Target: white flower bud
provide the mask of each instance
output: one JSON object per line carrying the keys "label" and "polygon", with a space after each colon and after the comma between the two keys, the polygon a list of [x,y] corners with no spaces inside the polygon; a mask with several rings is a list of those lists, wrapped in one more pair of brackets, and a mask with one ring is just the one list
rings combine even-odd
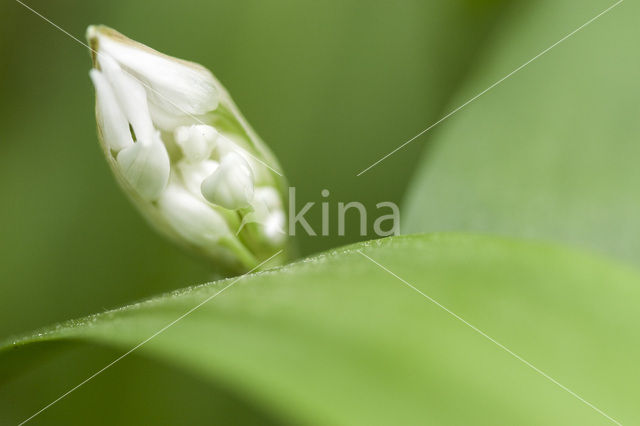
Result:
{"label": "white flower bud", "polygon": [[286,240],[286,234],[284,230],[285,222],[286,218],[284,213],[281,209],[270,214],[267,219],[263,224],[264,228],[264,233],[273,244],[279,244]]}
{"label": "white flower bud", "polygon": [[249,165],[240,154],[233,152],[229,152],[222,160],[219,167],[201,183],[201,190],[204,198],[214,204],[233,210],[248,207],[253,199],[254,185],[253,174]]}
{"label": "white flower bud", "polygon": [[[279,232],[285,221],[281,192],[277,191],[286,185],[274,170],[275,160],[241,115],[224,89],[208,70],[199,65],[166,56],[103,26],[92,26],[87,30],[94,66],[89,73],[96,90],[96,117],[105,154],[114,172],[139,209],[156,228],[178,242],[215,261],[220,268],[240,272],[250,269],[279,249],[286,248],[286,234]],[[261,191],[259,197],[253,197],[256,183]]]}
{"label": "white flower bud", "polygon": [[193,195],[204,200],[204,198],[201,192],[201,186],[203,181],[209,176],[214,173],[219,166],[219,163],[213,160],[207,160],[196,163],[192,163],[184,160],[182,160],[177,163],[177,167],[180,172],[180,175],[185,186]]}
{"label": "white flower bud", "polygon": [[183,237],[192,244],[197,244],[204,247],[215,247],[220,238],[230,235],[230,231],[224,217],[187,191],[179,184],[171,183],[163,193],[158,201],[158,205],[165,218],[174,229]]}
{"label": "white flower bud", "polygon": [[170,163],[168,154],[164,145],[161,140],[159,135],[158,135],[149,143],[144,143],[139,141],[119,152],[116,158],[121,172],[127,181],[138,194],[144,199],[150,201],[156,200],[160,195],[168,182],[170,171]]}
{"label": "white flower bud", "polygon": [[174,138],[176,142],[182,150],[187,161],[194,163],[208,159],[214,149],[218,133],[212,126],[199,124],[201,125],[181,126],[177,127],[174,132]]}
{"label": "white flower bud", "polygon": [[276,244],[283,242],[286,238],[286,234],[284,230],[286,218],[282,208],[281,200],[277,191],[271,187],[261,187],[255,189],[254,206],[261,205],[267,208],[258,208],[254,207],[254,212],[263,214],[255,217],[255,221],[262,224],[264,228],[264,233],[270,241]]}
{"label": "white flower bud", "polygon": [[281,198],[278,192],[272,187],[260,187],[255,189],[255,197],[256,201],[260,201],[265,204],[265,205],[269,211],[282,210],[282,203]]}

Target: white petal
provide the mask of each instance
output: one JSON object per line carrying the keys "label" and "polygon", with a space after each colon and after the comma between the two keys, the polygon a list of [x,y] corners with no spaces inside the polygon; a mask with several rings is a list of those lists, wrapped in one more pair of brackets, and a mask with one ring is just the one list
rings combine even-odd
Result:
{"label": "white petal", "polygon": [[270,211],[278,210],[282,210],[282,203],[280,195],[276,189],[272,187],[256,187],[255,190],[255,202],[260,201],[264,203]]}
{"label": "white petal", "polygon": [[206,125],[192,125],[190,126],[182,126],[175,129],[174,136],[175,140],[182,150],[187,161],[195,163],[209,158],[215,146],[216,140],[218,136],[218,132],[213,127]]}
{"label": "white petal", "polygon": [[182,160],[176,164],[186,188],[195,196],[199,198],[203,196],[200,191],[201,185],[205,178],[211,175],[218,168],[219,164],[218,162],[212,160],[208,160],[197,163],[192,163]]}
{"label": "white petal", "polygon": [[109,83],[101,72],[93,68],[90,72],[90,76],[96,91],[96,99],[98,115],[98,122],[105,142],[113,151],[118,151],[133,144],[133,140],[129,128],[129,123],[123,113],[112,89]]}
{"label": "white petal", "polygon": [[253,211],[243,217],[242,227],[249,223],[255,223],[261,225],[260,229],[263,234],[271,244],[276,245],[282,243],[286,238],[286,234],[284,230],[285,220],[285,215],[282,209],[282,203],[279,193],[272,187],[255,187],[254,199],[251,204]]}
{"label": "white petal", "polygon": [[210,202],[221,206],[225,208],[233,210],[249,206],[253,198],[254,190],[254,181],[252,172],[250,167],[240,154],[231,152],[224,157],[216,171],[205,179],[202,183],[201,187],[201,191],[204,197]]}
{"label": "white petal", "polygon": [[235,153],[240,155],[249,165],[253,174],[254,182],[259,183],[265,183],[271,181],[270,169],[267,168],[257,160],[255,156],[252,155],[238,143],[226,135],[220,134],[216,141],[216,151],[221,159],[229,153]]}
{"label": "white petal", "polygon": [[153,102],[149,102],[148,105],[152,121],[155,127],[168,132],[172,132],[176,127],[183,126],[188,126],[198,122],[205,122],[209,119],[205,116],[174,115],[157,106]]}
{"label": "white petal", "polygon": [[283,229],[285,224],[285,214],[281,211],[275,211],[269,215],[267,219],[264,223],[264,233],[269,239],[272,244],[279,244],[283,242],[286,238],[286,234]]}
{"label": "white petal", "polygon": [[229,235],[230,231],[224,218],[210,206],[192,195],[179,184],[172,182],[166,189],[158,201],[158,206],[162,215],[174,229],[180,235],[192,244],[208,247],[213,247],[222,236]]}
{"label": "white petal", "polygon": [[167,111],[175,115],[199,115],[213,110],[217,107],[219,98],[214,79],[211,73],[199,65],[169,57],[138,43],[132,41],[119,34],[115,36],[98,28],[92,34],[97,37],[99,50],[111,55],[119,64],[149,86],[145,88],[147,90],[150,101]]}
{"label": "white petal", "polygon": [[167,150],[157,134],[151,143],[144,144],[139,141],[131,146],[120,151],[117,156],[117,161],[121,172],[127,181],[137,193],[141,197],[146,200],[151,201],[158,199],[167,184],[170,173],[170,163]]}
{"label": "white petal", "polygon": [[128,120],[131,124],[138,140],[147,141],[151,141],[154,133],[154,128],[147,103],[146,93],[142,85],[132,77],[124,72],[120,67],[115,60],[107,55],[100,53],[98,56],[98,62],[103,73],[109,82],[124,113]]}

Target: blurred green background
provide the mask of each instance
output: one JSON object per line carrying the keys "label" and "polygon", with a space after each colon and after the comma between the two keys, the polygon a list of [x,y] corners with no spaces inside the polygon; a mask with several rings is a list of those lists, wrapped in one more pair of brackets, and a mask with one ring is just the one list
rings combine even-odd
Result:
{"label": "blurred green background", "polygon": [[[308,201],[318,202],[307,217],[312,225],[319,229],[321,189],[329,189],[333,209],[339,201],[361,201],[375,213],[375,203],[389,200],[399,203],[428,136],[405,149],[384,165],[356,179],[358,172],[438,118],[481,51],[487,35],[503,13],[503,5],[495,0],[381,1],[192,0],[166,1],[112,0],[108,1],[34,0],[26,3],[82,41],[86,26],[101,22],[161,51],[201,63],[211,69],[228,89],[249,121],[278,156],[301,205]],[[60,320],[89,314],[162,292],[209,280],[209,270],[152,232],[117,187],[98,146],[93,111],[94,94],[88,75],[90,63],[87,49],[16,2],[4,1],[0,6],[0,192],[2,199],[0,213],[0,336],[22,332]],[[358,240],[358,225],[347,226],[346,237],[298,237],[301,256]]]}
{"label": "blurred green background", "polygon": [[[240,109],[280,160],[300,204],[322,201],[321,189],[331,190],[330,203],[361,201],[374,213],[377,201],[405,201],[402,229],[409,232],[449,230],[488,232],[574,244],[639,264],[636,184],[638,71],[640,61],[635,53],[638,7],[627,2],[613,13],[530,66],[526,70],[361,177],[357,173],[613,3],[608,0],[571,1],[541,0],[320,1],[300,0],[70,1],[30,0],[29,5],[82,41],[87,24],[102,23],[168,54],[199,62],[212,70],[230,92]],[[213,276],[205,267],[154,233],[120,192],[98,147],[93,110],[94,95],[88,76],[90,63],[87,49],[13,0],[0,3],[0,339],[48,324],[101,311],[170,290],[208,281]],[[89,418],[92,423],[167,424],[185,423],[268,424],[278,417],[248,395],[235,395],[233,385],[208,381],[160,361],[132,356],[76,394],[73,404],[59,404],[37,421],[47,424],[67,424]],[[55,343],[60,355],[44,361],[13,360],[26,372],[5,387],[0,375],[0,423],[28,415],[122,353],[111,348]],[[361,239],[354,220],[346,237],[297,237],[301,257]],[[568,333],[554,317],[545,318],[547,328],[559,336],[579,334],[598,349],[571,348],[597,358],[605,348],[617,357],[632,354],[592,339],[592,329]],[[514,307],[492,292],[493,277],[471,287],[506,310]],[[542,345],[514,327],[516,336],[552,358],[559,345]],[[578,298],[584,278],[577,271],[575,285],[559,303]],[[533,262],[527,279],[559,268]],[[612,298],[606,316],[615,324],[618,299]],[[317,205],[307,217],[317,229],[321,213]],[[583,312],[599,312],[594,292]],[[406,271],[420,275],[409,266],[415,259],[402,257]],[[620,298],[635,293],[617,283]],[[621,337],[600,323],[603,336]],[[593,288],[601,292],[603,279],[593,278]],[[526,287],[513,294],[528,300]],[[626,321],[627,333],[635,335],[632,321]],[[540,318],[548,311],[540,298]],[[499,278],[504,270],[485,269]],[[587,373],[574,376],[589,382]],[[588,373],[606,376],[604,369]],[[629,296],[626,314],[635,299]],[[468,293],[451,291],[464,299]]]}

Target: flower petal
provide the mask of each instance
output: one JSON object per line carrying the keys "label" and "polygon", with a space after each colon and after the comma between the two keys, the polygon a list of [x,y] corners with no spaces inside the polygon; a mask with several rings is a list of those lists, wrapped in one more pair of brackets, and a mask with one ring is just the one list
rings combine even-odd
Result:
{"label": "flower petal", "polygon": [[152,140],[154,129],[147,103],[146,93],[142,85],[132,77],[123,72],[117,62],[109,56],[99,52],[98,57],[98,62],[104,75],[109,82],[124,113],[133,128],[136,135],[137,139],[147,143]]}
{"label": "flower petal", "polygon": [[254,193],[254,181],[252,172],[249,165],[240,154],[232,152],[223,157],[219,167],[209,176],[202,182],[201,189],[203,196],[212,203],[233,210],[250,206]]}
{"label": "flower petal", "polygon": [[215,246],[220,238],[232,234],[223,216],[206,204],[192,195],[179,183],[171,182],[158,201],[158,206],[163,216],[177,233],[191,243],[211,248]]}
{"label": "flower petal", "polygon": [[117,161],[121,172],[127,181],[142,198],[149,201],[153,201],[158,199],[166,186],[170,175],[170,163],[168,154],[164,145],[160,139],[158,134],[149,145],[138,142],[120,151],[117,156]]}
{"label": "flower petal", "polygon": [[215,146],[216,140],[218,136],[218,132],[213,127],[206,125],[193,125],[189,126],[181,126],[177,128],[174,133],[174,138],[176,142],[181,148],[185,156],[186,160],[193,163],[205,160],[209,158]]}
{"label": "flower petal", "polygon": [[129,128],[129,124],[119,105],[114,92],[104,75],[96,69],[90,70],[90,76],[96,91],[96,100],[98,120],[98,124],[105,142],[113,151],[119,151],[133,144],[133,140]]}
{"label": "flower petal", "polygon": [[213,110],[218,106],[219,96],[215,81],[211,73],[205,68],[196,64],[170,57],[131,40],[113,30],[102,27],[93,27],[89,31],[89,38],[95,38],[100,51],[109,54],[126,70],[130,72],[149,86],[145,88],[149,97],[150,102],[175,115],[199,115]]}

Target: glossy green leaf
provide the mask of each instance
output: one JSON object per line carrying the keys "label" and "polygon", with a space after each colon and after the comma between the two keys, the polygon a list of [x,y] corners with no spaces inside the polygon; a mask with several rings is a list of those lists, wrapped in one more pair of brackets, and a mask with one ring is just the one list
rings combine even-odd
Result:
{"label": "glossy green leaf", "polygon": [[[599,250],[636,263],[640,263],[640,169],[637,164],[640,153],[640,80],[638,76],[640,56],[634,53],[640,32],[637,21],[640,11],[640,3],[626,0],[515,74],[434,129],[434,146],[429,149],[406,199],[404,229],[407,233],[450,230],[485,232],[558,240]],[[591,0],[577,3],[567,0],[541,0],[531,2],[525,7],[513,8],[503,27],[496,32],[483,61],[451,108],[459,105],[615,3],[611,1]]]}
{"label": "glossy green leaf", "polygon": [[[122,354],[211,296],[219,294],[134,352],[131,357],[142,355],[172,364],[217,386],[210,399],[226,393],[240,395],[244,404],[279,422],[299,424],[367,425],[410,424],[546,424],[613,424],[611,420],[554,383],[469,326],[476,327],[622,424],[640,422],[637,361],[640,357],[639,330],[640,277],[635,270],[591,255],[553,246],[492,237],[452,234],[392,238],[349,247],[255,275],[198,286],[95,316],[57,326],[5,345],[0,354],[0,377],[16,376],[19,366],[48,347],[45,341],[73,341],[117,347]],[[138,368],[134,376],[118,375],[120,366],[128,366],[126,358],[40,415],[39,422],[72,421],[85,408],[81,394],[109,377],[117,377],[124,392],[145,377]],[[21,421],[50,401],[33,401],[33,392],[40,382],[36,381],[22,394],[8,385],[2,387],[0,402],[8,395],[15,401],[0,408],[7,421]],[[67,379],[78,367],[39,378],[41,384],[60,385],[51,400],[78,383]],[[117,395],[88,402],[93,411],[119,411]],[[246,408],[240,403],[215,405],[218,420]],[[83,377],[88,376],[110,362],[103,355]],[[408,286],[410,284],[446,308],[449,312]],[[88,414],[90,423],[105,421],[102,417]],[[184,401],[177,401],[170,409],[180,410]],[[406,281],[396,278],[365,255]],[[139,408],[128,406],[133,416]]]}

